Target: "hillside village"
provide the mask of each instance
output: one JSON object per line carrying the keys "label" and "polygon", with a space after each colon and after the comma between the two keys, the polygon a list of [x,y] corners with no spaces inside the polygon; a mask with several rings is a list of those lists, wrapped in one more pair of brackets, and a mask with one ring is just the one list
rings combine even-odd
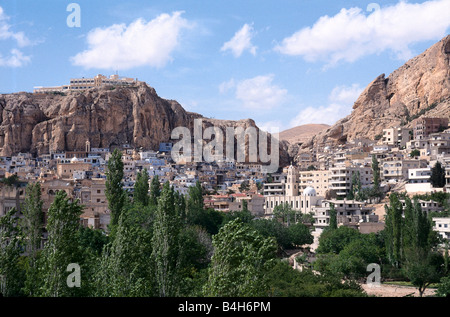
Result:
{"label": "hillside village", "polygon": [[[116,147],[123,153],[124,171],[124,187],[131,198],[137,173],[146,169],[149,175],[149,183],[157,175],[161,185],[168,181],[179,194],[187,195],[189,187],[200,182],[204,192],[204,208],[211,208],[226,213],[243,210],[244,200],[248,209],[256,218],[273,218],[276,207],[286,204],[297,214],[309,215],[311,230],[316,240],[310,247],[314,250],[321,232],[330,222],[329,212],[331,204],[336,207],[338,224],[355,228],[363,233],[378,232],[384,228],[384,205],[388,203],[389,194],[393,192],[405,192],[410,196],[442,191],[446,192],[450,186],[450,131],[447,118],[421,118],[415,121],[413,128],[393,127],[383,130],[383,135],[376,140],[360,139],[334,147],[326,147],[321,151],[305,151],[297,157],[298,164],[280,167],[278,173],[268,174],[262,172],[261,165],[229,162],[195,163],[175,164],[170,154],[173,143],[161,143],[158,150],[148,151],[134,148],[127,144]],[[85,150],[57,152],[35,157],[28,153],[0,157],[0,217],[13,208],[20,209],[25,197],[25,188],[28,183],[40,182],[45,213],[58,191],[63,190],[73,199],[78,199],[85,208],[80,220],[85,227],[106,230],[111,218],[105,193],[106,164],[114,148],[92,148],[86,139]],[[448,168],[445,172],[445,187],[434,187],[430,180],[431,171],[437,162]],[[436,216],[434,229],[444,238],[450,238],[450,218]],[[445,207],[433,200],[420,200],[423,211],[440,213]],[[379,165],[379,195],[362,195],[364,191],[369,192],[374,185],[374,161]]]}

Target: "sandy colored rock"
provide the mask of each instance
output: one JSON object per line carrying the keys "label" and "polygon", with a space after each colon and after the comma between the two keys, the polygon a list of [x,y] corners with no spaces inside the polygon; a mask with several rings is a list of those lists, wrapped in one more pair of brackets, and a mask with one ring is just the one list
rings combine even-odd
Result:
{"label": "sandy colored rock", "polygon": [[[187,127],[192,131],[194,124],[194,119],[201,118],[203,122],[203,129],[212,125],[224,129],[228,126],[248,128],[253,126],[259,131],[252,119],[246,119],[237,121],[212,119],[206,118],[197,113],[187,112],[177,101],[160,98],[154,89],[141,81],[136,87],[116,88],[95,88],[80,92],[69,92],[62,94],[17,93],[13,94],[0,95],[0,105],[2,109],[0,113],[0,155],[9,156],[22,152],[27,152],[37,155],[47,154],[53,152],[84,150],[87,139],[93,148],[101,148],[129,144],[134,147],[149,150],[158,150],[160,142],[169,142],[174,128],[179,127]],[[281,165],[286,154],[280,150]]]}
{"label": "sandy colored rock", "polygon": [[328,129],[319,133],[304,144],[302,148],[309,148],[340,144],[359,138],[375,139],[375,137],[381,135],[384,128],[400,125],[411,128],[414,117],[420,117],[418,113],[422,112],[422,116],[450,117],[450,34],[419,55],[408,61],[402,66],[393,72],[386,79],[385,74],[381,74],[370,83],[361,94],[354,104],[352,114],[340,120]]}

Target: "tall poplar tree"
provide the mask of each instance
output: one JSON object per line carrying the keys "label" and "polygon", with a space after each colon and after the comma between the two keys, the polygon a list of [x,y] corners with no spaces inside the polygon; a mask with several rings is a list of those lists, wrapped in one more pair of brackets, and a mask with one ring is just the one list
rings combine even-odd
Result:
{"label": "tall poplar tree", "polygon": [[21,251],[20,245],[21,243],[19,236],[20,236],[18,224],[18,217],[17,210],[13,207],[7,214],[0,218],[0,297],[2,296],[7,297],[20,296],[24,278],[21,273],[18,263]]}
{"label": "tall poplar tree", "polygon": [[177,295],[178,276],[177,275],[177,263],[179,252],[179,243],[180,221],[175,209],[173,188],[171,188],[169,182],[165,182],[158,201],[158,206],[155,215],[153,228],[152,247],[152,256],[155,262],[155,274],[158,293],[159,297],[171,297]]}
{"label": "tall poplar tree", "polygon": [[403,208],[397,193],[392,193],[389,198],[390,202],[389,206],[385,206],[386,213],[385,218],[385,224],[386,240],[385,238],[387,256],[389,260],[394,266],[399,267],[402,257],[402,218]]}
{"label": "tall poplar tree", "polygon": [[372,167],[373,181],[373,185],[369,193],[370,197],[381,197],[382,191],[381,193],[380,186],[380,170],[379,163],[375,155],[372,155]]}
{"label": "tall poplar tree", "polygon": [[136,181],[134,187],[134,192],[133,196],[134,202],[142,205],[143,206],[147,206],[149,203],[150,198],[149,193],[149,178],[148,173],[146,168],[143,169],[143,170],[137,173],[136,177]]}
{"label": "tall poplar tree", "polygon": [[160,183],[158,175],[154,175],[154,176],[152,179],[150,187],[150,197],[149,201],[150,205],[155,206],[157,206],[158,202],[158,199],[161,194],[160,187]]}
{"label": "tall poplar tree", "polygon": [[238,217],[221,228],[218,234],[213,236],[214,253],[212,257],[208,275],[208,280],[204,287],[204,292],[206,296],[226,297],[236,297],[267,296],[268,292],[265,276],[266,272],[270,269],[272,262],[276,255],[277,245],[273,237],[269,237],[265,238],[248,225],[243,223]]}
{"label": "tall poplar tree", "polygon": [[444,257],[438,252],[434,252],[433,249],[437,240],[433,236],[438,234],[432,228],[432,222],[423,211],[417,199],[415,198],[411,212],[405,213],[404,231],[408,238],[404,239],[403,252],[404,258],[402,270],[414,286],[418,288],[420,296],[422,296],[427,287],[432,283],[438,283],[445,271],[444,264]]}
{"label": "tall poplar tree", "polygon": [[135,218],[127,213],[136,212],[133,210],[127,210],[121,215],[113,240],[109,244],[104,247],[100,260],[96,269],[94,281],[95,289],[95,296],[106,297],[146,297],[154,295],[154,291],[153,262],[150,242],[152,233],[139,223],[135,223],[127,220]]}
{"label": "tall poplar tree", "polygon": [[126,197],[125,193],[123,189],[123,174],[124,176],[123,168],[122,153],[117,149],[115,149],[112,154],[107,163],[105,190],[106,197],[108,201],[108,206],[111,212],[111,222],[112,226],[117,225],[121,213],[126,201]]}
{"label": "tall poplar tree", "polygon": [[333,203],[330,203],[329,218],[330,216],[329,229],[332,230],[337,229],[337,212]]}
{"label": "tall poplar tree", "polygon": [[40,290],[40,295],[47,297],[55,297],[76,296],[79,290],[76,288],[70,288],[67,284],[67,278],[69,274],[67,270],[68,265],[73,263],[81,265],[80,261],[82,257],[77,237],[77,232],[80,226],[80,216],[84,207],[78,203],[78,200],[72,202],[65,192],[61,190],[56,194],[55,198],[48,211],[47,232],[48,230],[48,240],[45,244],[40,261],[40,268],[43,284]]}
{"label": "tall poplar tree", "polygon": [[25,291],[28,295],[32,296],[37,287],[38,275],[37,268],[38,250],[41,249],[42,239],[44,224],[44,214],[42,209],[43,203],[41,196],[41,187],[39,183],[29,183],[26,188],[26,193],[24,202],[21,209],[23,216],[21,223],[22,233],[24,238],[25,248],[27,255],[27,276],[25,286]]}

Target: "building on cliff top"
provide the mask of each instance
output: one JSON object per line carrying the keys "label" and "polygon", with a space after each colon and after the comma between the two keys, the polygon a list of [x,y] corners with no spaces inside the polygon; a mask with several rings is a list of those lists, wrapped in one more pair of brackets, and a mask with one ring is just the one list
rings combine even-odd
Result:
{"label": "building on cliff top", "polygon": [[124,77],[120,77],[116,74],[108,77],[99,74],[92,78],[72,78],[69,85],[56,86],[50,87],[44,87],[40,86],[34,87],[34,93],[57,92],[65,92],[74,90],[77,91],[93,88],[107,86],[131,86],[137,83],[138,81],[137,79]]}

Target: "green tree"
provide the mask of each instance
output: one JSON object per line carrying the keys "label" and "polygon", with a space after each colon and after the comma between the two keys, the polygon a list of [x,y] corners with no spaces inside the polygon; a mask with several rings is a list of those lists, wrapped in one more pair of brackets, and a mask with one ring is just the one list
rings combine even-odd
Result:
{"label": "green tree", "polygon": [[437,161],[433,168],[431,170],[430,181],[433,187],[441,188],[445,186],[445,181],[446,183],[445,176],[445,169],[439,161]]}
{"label": "green tree", "polygon": [[276,244],[274,238],[265,238],[259,234],[248,225],[241,222],[238,218],[223,226],[217,235],[213,236],[214,255],[211,260],[211,265],[209,269],[208,280],[204,288],[205,296],[228,297],[240,297],[263,296],[267,294],[268,290],[268,286],[265,277],[273,262],[276,252]]}
{"label": "green tree", "polygon": [[155,286],[152,261],[151,237],[151,232],[137,222],[129,221],[130,218],[136,220],[137,218],[130,213],[136,213],[136,209],[127,209],[121,216],[113,240],[104,247],[99,263],[96,268],[94,281],[95,289],[95,296],[108,297],[140,297],[153,296]]}
{"label": "green tree", "polygon": [[326,297],[363,297],[367,296],[362,289],[360,285],[351,281],[342,281],[339,276],[328,274],[315,274],[311,269],[304,269],[301,271],[294,269],[286,261],[277,260],[275,266],[266,274],[270,291],[268,296],[275,297],[290,297],[294,298],[303,297],[311,298]]}
{"label": "green tree", "polygon": [[189,187],[188,192],[186,205],[187,211],[187,222],[190,224],[199,224],[201,218],[204,213],[204,209],[203,188],[198,180],[194,186]]}
{"label": "green tree", "polygon": [[379,163],[375,155],[372,155],[372,163],[373,183],[374,181],[373,186],[371,192],[371,197],[379,197],[381,196],[380,183],[380,170]]}
{"label": "green tree", "polygon": [[80,247],[84,250],[90,249],[95,255],[100,256],[105,245],[107,245],[109,241],[108,237],[103,230],[90,228],[91,227],[80,227],[77,233],[77,237]]}
{"label": "green tree", "polygon": [[148,173],[146,168],[139,172],[137,172],[135,185],[134,186],[134,192],[133,194],[134,202],[143,206],[147,206],[149,203],[150,198],[149,195],[149,178]]}
{"label": "green tree", "polygon": [[21,290],[24,285],[24,277],[19,266],[19,261],[21,250],[20,234],[18,224],[18,215],[17,210],[13,207],[7,214],[0,218],[0,296],[9,297],[21,296],[22,294]]}
{"label": "green tree", "polygon": [[434,235],[437,235],[433,230],[431,221],[423,211],[417,199],[415,199],[413,205],[406,197],[407,205],[406,203],[403,236],[403,250],[404,260],[403,271],[410,281],[414,285],[418,288],[420,296],[422,296],[426,288],[432,283],[438,282],[445,269],[443,267],[444,259],[442,255],[433,251],[436,244]]}
{"label": "green tree", "polygon": [[[325,266],[325,272],[326,272],[340,276],[345,279],[354,280],[360,279],[367,276],[367,265],[371,263],[382,263],[384,260],[384,247],[377,235],[372,233],[373,234],[359,234],[345,245],[336,257],[331,261],[322,266],[322,271]],[[318,261],[321,261],[320,256]]]}
{"label": "green tree", "polygon": [[281,203],[274,208],[273,212],[275,219],[279,219],[288,226],[290,225],[291,221],[295,224],[295,212],[292,208],[290,204],[287,202],[283,203]]}
{"label": "green tree", "polygon": [[186,216],[186,199],[183,194],[179,193],[178,191],[174,191],[174,195],[175,211],[182,221],[186,222],[187,221]]}
{"label": "green tree", "polygon": [[177,269],[179,276],[179,285],[180,291],[179,296],[187,297],[190,296],[202,296],[202,288],[204,284],[207,273],[207,267],[211,260],[213,249],[211,236],[205,229],[199,226],[195,226],[187,225],[180,230],[180,243]]}
{"label": "green tree", "polygon": [[414,157],[412,158],[420,156],[420,150],[416,149],[412,150],[410,153],[410,157]]}
{"label": "green tree", "polygon": [[189,225],[196,225],[200,226],[205,229],[208,233],[212,235],[217,234],[220,228],[224,223],[228,222],[230,217],[234,217],[234,213],[229,213],[225,215],[223,212],[216,210],[212,208],[208,208],[206,209],[202,209],[197,212],[193,215],[192,213],[189,219]]}
{"label": "green tree", "polygon": [[68,274],[66,271],[69,264],[74,263],[81,265],[80,261],[82,260],[81,253],[76,235],[80,225],[80,215],[82,214],[83,206],[79,204],[77,199],[74,203],[63,190],[57,192],[55,199],[48,210],[48,219],[47,223],[48,239],[42,252],[40,270],[43,282],[40,292],[40,296],[51,297],[57,297],[74,296],[80,291],[75,288],[69,288],[67,284],[67,278]]}
{"label": "green tree", "polygon": [[152,242],[152,255],[155,261],[155,270],[158,295],[162,297],[167,297],[176,296],[178,291],[178,280],[177,269],[179,250],[179,235],[181,224],[180,220],[175,210],[173,190],[167,181],[163,187],[161,194],[158,200],[158,207],[155,215]]}
{"label": "green tree", "polygon": [[285,249],[292,249],[292,243],[290,234],[288,228],[280,222],[275,219],[256,219],[250,223],[251,227],[255,229],[258,233],[267,238],[271,237],[275,238],[279,248],[280,253]]}
{"label": "green tree", "polygon": [[389,198],[390,202],[389,207],[385,205],[385,236],[386,250],[389,261],[392,264],[396,267],[399,267],[402,259],[402,236],[403,222],[402,218],[403,208],[397,193],[392,193]]}
{"label": "green tree", "polygon": [[25,289],[25,293],[31,297],[37,288],[38,274],[37,266],[38,252],[41,248],[44,225],[44,214],[42,209],[43,203],[41,196],[41,187],[39,183],[29,183],[26,188],[24,202],[21,207],[21,210],[23,217],[20,224],[23,236],[27,258],[26,256],[27,265]]}
{"label": "green tree", "polygon": [[149,203],[153,206],[157,206],[158,200],[159,197],[161,193],[160,188],[160,183],[158,175],[154,175],[154,176],[152,179],[150,186],[150,198]]}
{"label": "green tree", "polygon": [[437,288],[436,295],[439,297],[449,297],[450,295],[450,276],[444,276],[446,277],[442,277]]}
{"label": "green tree", "polygon": [[307,244],[312,244],[314,239],[308,227],[302,223],[297,223],[295,224],[291,224],[288,228],[289,235],[290,239],[291,242],[294,247],[298,247]]}
{"label": "green tree", "polygon": [[342,226],[334,230],[326,230],[321,233],[319,240],[319,245],[317,249],[317,253],[328,253],[339,254],[343,248],[353,240],[358,238],[361,235],[358,230],[346,226]]}
{"label": "green tree", "polygon": [[124,206],[126,201],[126,195],[123,189],[123,174],[124,176],[123,168],[122,153],[117,149],[115,149],[112,154],[107,163],[105,190],[106,197],[108,201],[108,206],[111,212],[111,225],[113,226],[117,225]]}
{"label": "green tree", "polygon": [[249,190],[250,188],[249,182],[246,180],[242,182],[239,188],[239,190],[241,193]]}
{"label": "green tree", "polygon": [[338,228],[337,223],[337,212],[333,203],[330,203],[329,217],[330,221],[329,226],[328,225],[329,230],[333,230]]}
{"label": "green tree", "polygon": [[442,255],[436,252],[432,252],[420,248],[416,249],[407,249],[405,252],[405,261],[402,269],[407,277],[413,285],[417,287],[421,298],[426,289],[433,283],[438,283],[443,276],[442,268],[443,266],[443,259]]}

